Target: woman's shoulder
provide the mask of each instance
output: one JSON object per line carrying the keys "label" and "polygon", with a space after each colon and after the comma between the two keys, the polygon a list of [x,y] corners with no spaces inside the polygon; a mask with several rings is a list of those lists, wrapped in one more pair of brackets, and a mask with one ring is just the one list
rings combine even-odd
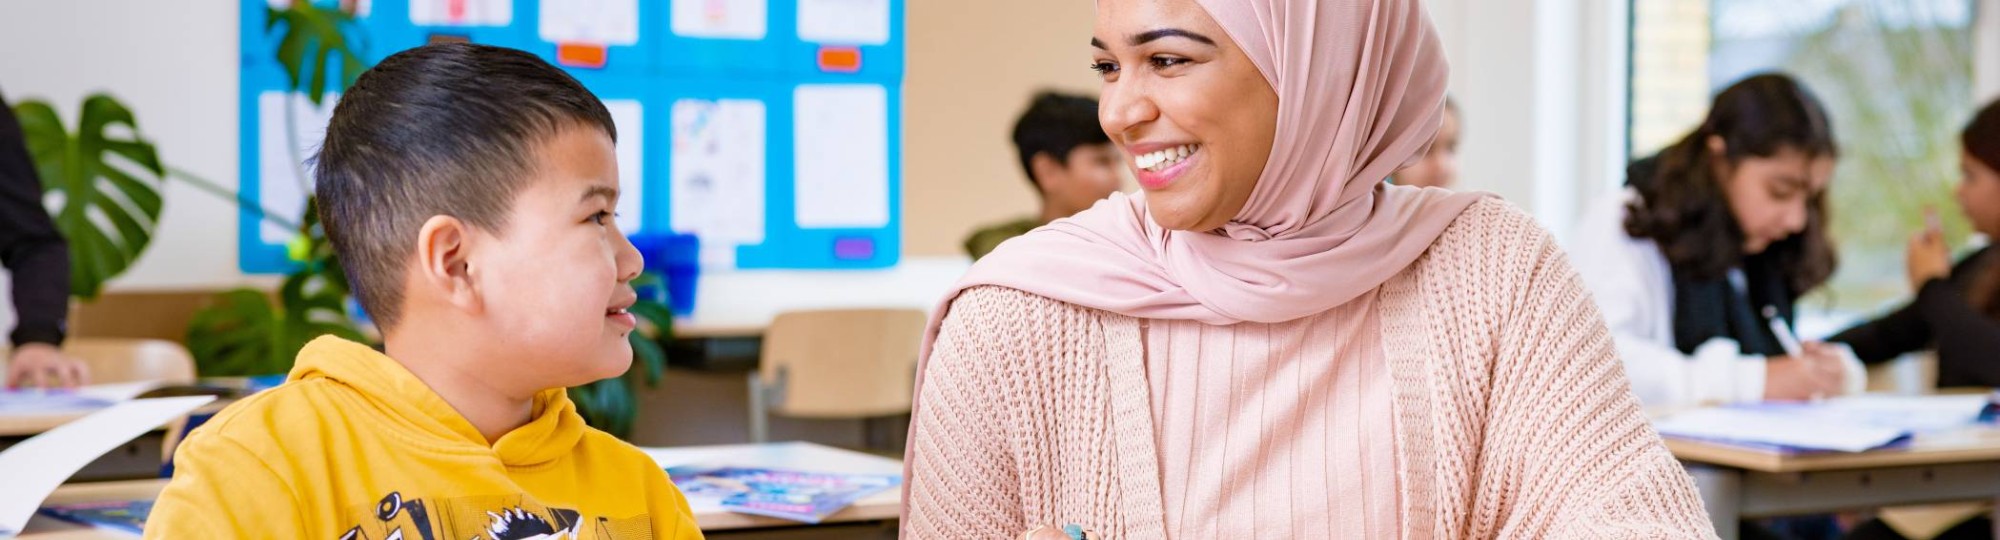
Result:
{"label": "woman's shoulder", "polygon": [[1109,314],[1012,288],[999,286],[978,286],[963,291],[950,302],[940,328],[940,347],[1000,349],[1009,354],[1044,353],[1065,347],[1088,346],[1092,340],[1083,339],[1098,333]]}
{"label": "woman's shoulder", "polygon": [[1541,250],[1554,247],[1555,238],[1530,215],[1505,199],[1490,197],[1475,203],[1462,212],[1444,231],[1420,260],[1420,264],[1455,266],[1474,265],[1483,266],[1496,262],[1525,262],[1521,255],[1539,255]]}
{"label": "woman's shoulder", "polygon": [[1492,304],[1496,307],[1514,303],[1520,296],[1559,274],[1573,274],[1554,236],[1531,216],[1511,203],[1497,198],[1489,198],[1474,204],[1463,212],[1401,277],[1407,283],[1428,294],[1444,294],[1455,304]]}

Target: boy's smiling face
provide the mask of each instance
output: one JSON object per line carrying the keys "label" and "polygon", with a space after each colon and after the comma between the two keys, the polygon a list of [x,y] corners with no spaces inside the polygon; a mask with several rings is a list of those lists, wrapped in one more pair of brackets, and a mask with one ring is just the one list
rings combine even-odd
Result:
{"label": "boy's smiling face", "polygon": [[467,338],[491,340],[473,347],[497,353],[489,376],[507,380],[514,391],[574,386],[624,374],[634,355],[627,340],[636,320],[626,311],[637,299],[629,282],[640,274],[644,260],[616,225],[613,214],[619,194],[617,165],[612,138],[600,130],[579,125],[566,128],[536,145],[536,171],[513,200],[499,234],[472,228],[470,243],[477,246],[467,254],[468,276],[479,297],[481,336]]}

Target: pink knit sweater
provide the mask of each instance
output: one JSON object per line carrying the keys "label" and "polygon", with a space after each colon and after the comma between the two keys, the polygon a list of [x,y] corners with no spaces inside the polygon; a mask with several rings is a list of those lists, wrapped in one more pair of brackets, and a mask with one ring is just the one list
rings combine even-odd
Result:
{"label": "pink knit sweater", "polygon": [[[1399,524],[1404,538],[1709,538],[1715,536],[1692,484],[1650,428],[1629,389],[1600,316],[1553,240],[1528,217],[1505,203],[1487,200],[1466,211],[1418,262],[1375,292],[1381,342],[1392,385]],[[969,289],[953,302],[919,383],[909,448],[904,534],[911,538],[1010,538],[1035,524],[1080,524],[1118,540],[1167,537],[1161,463],[1140,321],[1002,288]]]}

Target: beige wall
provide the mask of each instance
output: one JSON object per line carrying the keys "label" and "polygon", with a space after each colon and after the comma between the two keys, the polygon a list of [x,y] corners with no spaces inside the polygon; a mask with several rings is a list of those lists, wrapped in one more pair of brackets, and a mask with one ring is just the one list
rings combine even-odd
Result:
{"label": "beige wall", "polygon": [[1086,0],[1012,0],[1006,1],[910,0],[906,10],[907,48],[903,145],[905,255],[963,255],[960,242],[973,227],[1037,211],[1036,199],[1025,179],[1009,139],[1012,123],[1036,90],[1046,87],[1095,95],[1099,82],[1087,68],[1093,3]]}

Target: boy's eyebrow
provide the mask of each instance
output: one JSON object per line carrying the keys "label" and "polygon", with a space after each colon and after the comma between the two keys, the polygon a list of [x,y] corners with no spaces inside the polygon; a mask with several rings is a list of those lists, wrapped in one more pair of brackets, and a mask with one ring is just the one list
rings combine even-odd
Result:
{"label": "boy's eyebrow", "polygon": [[593,198],[601,197],[608,202],[615,202],[619,196],[619,188],[599,184],[588,186],[578,202],[586,202]]}

